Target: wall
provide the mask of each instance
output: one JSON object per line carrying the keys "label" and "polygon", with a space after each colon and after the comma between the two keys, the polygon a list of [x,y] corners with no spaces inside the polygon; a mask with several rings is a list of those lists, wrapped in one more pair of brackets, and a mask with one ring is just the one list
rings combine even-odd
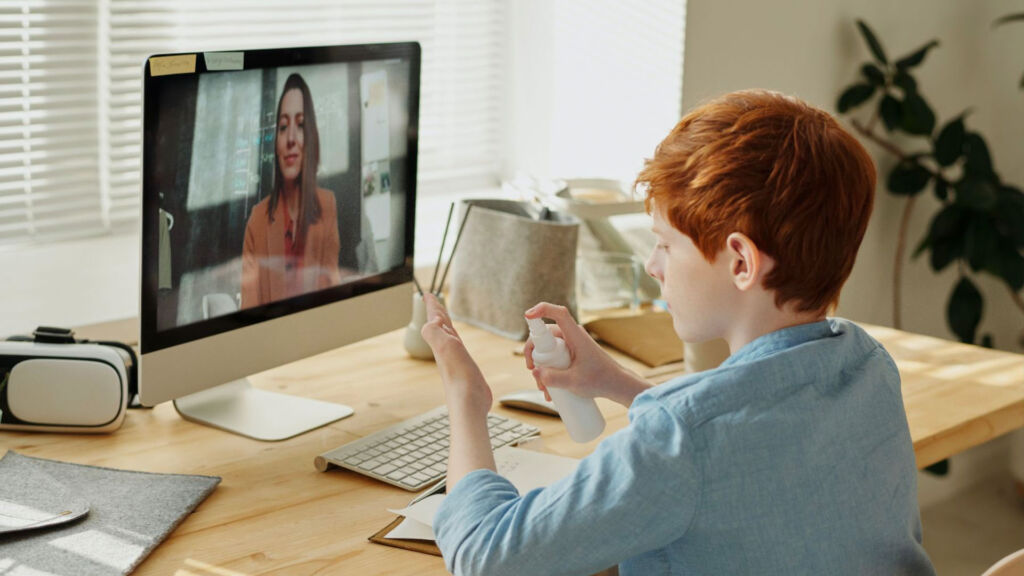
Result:
{"label": "wall", "polygon": [[601,177],[631,180],[678,117],[684,38],[685,4],[684,0],[649,0],[625,2],[613,0],[508,0],[509,50],[505,79],[509,97],[506,119],[504,176],[512,176],[519,172],[541,177]]}
{"label": "wall", "polygon": [[[896,3],[879,0],[833,0],[813,3],[791,0],[764,2],[753,0],[688,0],[683,105],[685,111],[705,99],[731,90],[754,87],[772,89],[796,95],[833,113],[838,94],[857,77],[859,65],[870,57],[853,23],[861,17],[876,31],[890,58],[902,56],[936,37],[941,43],[918,70],[919,84],[941,123],[969,107],[974,110],[968,121],[969,128],[980,131],[988,140],[996,166],[1005,180],[1024,187],[1024,92],[1016,88],[1024,68],[1024,26],[1017,24],[991,30],[990,22],[1002,15],[1023,10],[1019,1],[906,0]],[[882,176],[875,211],[856,264],[841,301],[839,314],[861,321],[892,325],[891,287],[896,234],[904,202],[885,191]],[[910,262],[909,253],[924,234],[939,202],[930,194],[919,199],[910,223],[903,289],[903,329],[953,339],[945,324],[945,304],[957,276],[952,266],[936,277],[924,258]],[[978,283],[987,301],[980,333],[991,332],[998,348],[1019,351],[1024,312],[1014,307],[1004,283],[988,280]],[[893,162],[877,146],[868,146],[883,176]]]}

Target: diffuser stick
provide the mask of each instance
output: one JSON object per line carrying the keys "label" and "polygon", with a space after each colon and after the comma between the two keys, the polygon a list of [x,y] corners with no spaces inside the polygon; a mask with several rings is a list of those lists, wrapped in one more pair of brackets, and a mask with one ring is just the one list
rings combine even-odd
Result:
{"label": "diffuser stick", "polygon": [[446,265],[440,281],[436,289],[436,294],[440,295],[442,289],[453,259],[454,259],[462,234],[471,212],[474,205],[468,203],[466,212],[461,223],[448,261]]}
{"label": "diffuser stick", "polygon": [[[430,292],[433,293],[435,289],[435,282],[437,279],[438,270],[440,269],[441,261],[447,236],[453,213],[454,206],[454,202],[451,202],[442,238],[442,243],[439,249],[438,259],[432,277],[430,287]],[[441,292],[439,288],[437,292]]]}

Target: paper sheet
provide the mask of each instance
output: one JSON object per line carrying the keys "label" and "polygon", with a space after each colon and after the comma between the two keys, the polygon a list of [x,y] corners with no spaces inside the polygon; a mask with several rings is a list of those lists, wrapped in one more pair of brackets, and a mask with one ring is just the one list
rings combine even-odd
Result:
{"label": "paper sheet", "polygon": [[[546,453],[506,446],[495,451],[494,456],[498,473],[508,479],[522,495],[536,488],[550,485],[571,474],[578,467],[579,460]],[[442,494],[434,494],[402,509],[388,509],[388,511],[405,518],[401,524],[387,534],[386,538],[433,540],[432,519],[446,496]]]}
{"label": "paper sheet", "polygon": [[578,467],[579,460],[547,453],[539,452],[511,447],[504,447],[493,452],[498,473],[510,481],[516,488],[520,494],[524,494],[534,489],[550,485],[571,474]]}
{"label": "paper sheet", "polygon": [[407,517],[397,526],[386,535],[386,538],[395,539],[401,539],[424,540],[433,541],[435,538],[432,528]]}
{"label": "paper sheet", "polygon": [[389,512],[414,520],[428,527],[432,527],[433,518],[437,510],[445,498],[445,494],[434,494],[423,499],[401,510],[388,509]]}

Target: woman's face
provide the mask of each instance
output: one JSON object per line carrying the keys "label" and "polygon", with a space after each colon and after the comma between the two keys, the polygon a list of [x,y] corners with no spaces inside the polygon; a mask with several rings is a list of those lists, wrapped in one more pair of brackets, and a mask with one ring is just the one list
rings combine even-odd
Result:
{"label": "woman's face", "polygon": [[304,112],[302,91],[298,89],[290,89],[282,97],[277,125],[276,152],[279,166],[284,180],[289,183],[295,181],[301,172],[303,162],[304,140]]}

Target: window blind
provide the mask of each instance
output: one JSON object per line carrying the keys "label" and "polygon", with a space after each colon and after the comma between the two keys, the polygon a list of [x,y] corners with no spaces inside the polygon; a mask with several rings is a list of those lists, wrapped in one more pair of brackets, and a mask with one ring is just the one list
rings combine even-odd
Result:
{"label": "window blind", "polygon": [[500,157],[500,128],[505,30],[504,0],[176,0],[101,0],[92,3],[73,0],[26,0],[0,4],[0,245],[52,239],[134,227],[138,220],[141,186],[141,70],[145,57],[154,53],[416,40],[422,45],[418,188],[421,194],[497,183]]}
{"label": "window blind", "polygon": [[97,135],[99,131],[97,88],[98,8],[93,2],[27,0],[0,2],[0,245],[30,238],[54,238],[97,233],[103,229],[103,203],[99,184]]}

